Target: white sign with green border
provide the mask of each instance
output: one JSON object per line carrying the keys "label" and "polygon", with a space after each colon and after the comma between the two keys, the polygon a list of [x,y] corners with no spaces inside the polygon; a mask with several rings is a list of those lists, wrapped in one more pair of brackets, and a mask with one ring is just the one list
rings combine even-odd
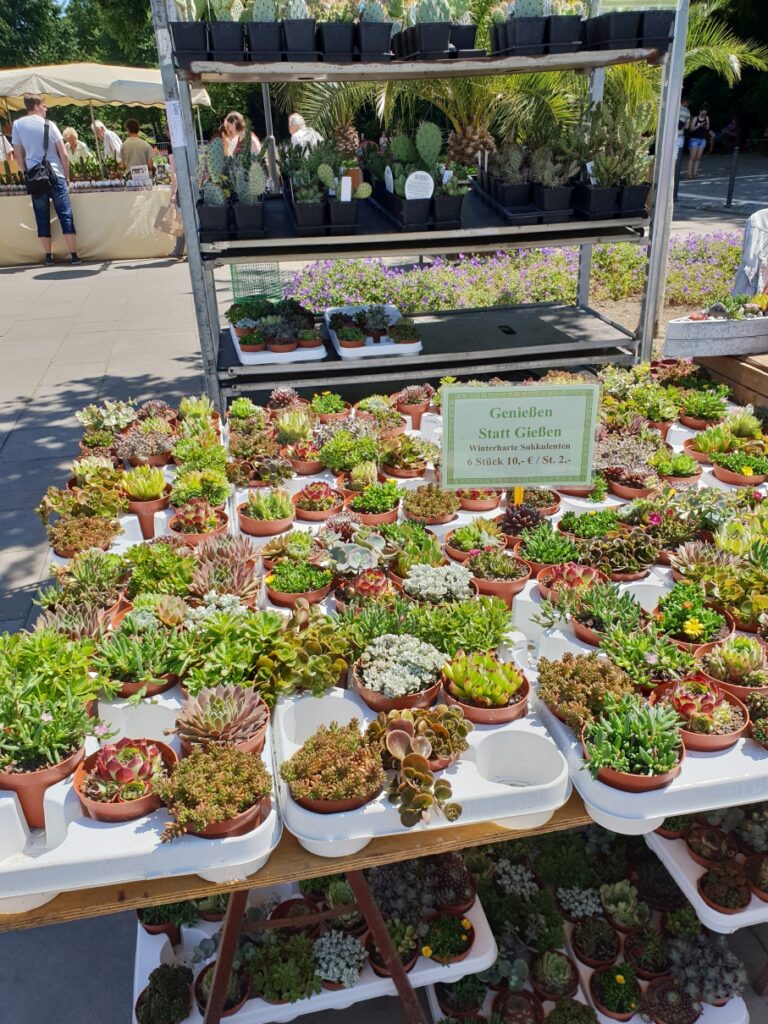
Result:
{"label": "white sign with green border", "polygon": [[592,481],[592,463],[601,387],[597,384],[551,384],[484,388],[458,385],[446,385],[441,390],[443,424],[441,482],[445,489],[509,487],[519,485],[542,486],[588,486]]}

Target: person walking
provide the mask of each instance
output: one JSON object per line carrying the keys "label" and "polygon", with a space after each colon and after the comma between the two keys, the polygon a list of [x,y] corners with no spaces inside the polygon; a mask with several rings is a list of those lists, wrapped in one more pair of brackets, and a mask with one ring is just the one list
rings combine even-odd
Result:
{"label": "person walking", "polygon": [[138,121],[134,119],[128,119],[125,123],[126,137],[122,144],[121,154],[119,159],[122,166],[126,168],[146,166],[151,175],[154,171],[153,152],[152,146],[139,136],[140,126]]}
{"label": "person walking", "polygon": [[288,123],[288,129],[291,136],[291,144],[305,149],[313,149],[324,141],[322,135],[312,128],[306,125],[305,119],[297,113],[294,113],[289,116]]}
{"label": "person walking", "polygon": [[[240,155],[245,145],[246,131],[247,126],[243,115],[236,111],[231,111],[225,118],[222,125],[221,134],[224,146],[224,151],[226,156]],[[261,150],[261,144],[257,135],[250,131],[250,151],[252,156],[258,156]]]}
{"label": "person walking", "polygon": [[25,174],[45,161],[49,162],[50,184],[43,193],[31,195],[38,236],[42,244],[46,265],[52,265],[50,213],[50,201],[52,200],[70,256],[71,262],[76,265],[81,262],[77,254],[77,241],[68,188],[69,158],[61,133],[55,123],[47,121],[47,108],[41,97],[24,97],[26,115],[19,118],[13,123],[12,142],[16,161]]}
{"label": "person walking", "polygon": [[711,127],[706,104],[700,108],[697,115],[691,119],[690,123],[688,179],[694,179],[699,177],[698,171],[703,153],[709,142]]}
{"label": "person walking", "polygon": [[105,159],[113,158],[119,161],[122,149],[122,143],[117,133],[107,128],[101,120],[95,120],[92,125],[95,137],[102,143]]}
{"label": "person walking", "polygon": [[684,94],[681,98],[678,117],[677,152],[679,158],[685,146],[685,136],[690,124],[691,116],[687,98]]}
{"label": "person walking", "polygon": [[78,162],[91,156],[91,152],[85,142],[79,139],[78,133],[74,127],[65,127],[62,132],[62,136],[67,150],[67,154],[71,162]]}

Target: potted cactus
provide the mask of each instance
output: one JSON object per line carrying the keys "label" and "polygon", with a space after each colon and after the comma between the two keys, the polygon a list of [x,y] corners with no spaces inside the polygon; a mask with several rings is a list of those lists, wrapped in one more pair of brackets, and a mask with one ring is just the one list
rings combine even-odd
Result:
{"label": "potted cactus", "polygon": [[242,3],[238,0],[209,0],[212,18],[209,22],[209,32],[211,55],[212,61],[229,62],[240,62],[244,60],[244,38],[243,27],[239,17],[242,12]]}
{"label": "potted cactus", "polygon": [[325,19],[317,24],[319,42],[326,62],[337,63],[350,63],[353,59],[354,33],[354,26],[353,22],[356,11],[356,5],[349,0],[339,0],[322,8],[322,13]]}
{"label": "potted cactus", "polygon": [[569,220],[571,216],[571,204],[573,192],[572,178],[579,172],[580,163],[571,156],[566,142],[558,132],[531,153],[529,161],[529,179],[533,185],[532,203],[547,216],[545,223],[554,222],[554,215],[559,214],[558,220]]}
{"label": "potted cactus", "polygon": [[282,21],[284,48],[290,60],[299,61],[316,61],[318,57],[316,38],[316,26],[315,19],[311,17],[307,4],[304,0],[290,0],[284,12],[284,17]]}
{"label": "potted cactus", "polygon": [[371,62],[384,62],[390,60],[392,56],[391,50],[392,22],[387,20],[387,12],[378,0],[369,0],[365,4],[356,27],[356,42],[360,55],[360,61],[364,63]]}
{"label": "potted cactus", "polygon": [[[442,135],[439,127],[432,122],[425,121],[419,125],[413,139],[404,134],[397,134],[391,139],[390,148],[393,159],[392,170],[394,182],[394,193],[386,193],[389,212],[401,226],[425,225],[429,222],[432,203],[432,198],[407,199],[405,188],[410,166],[420,161],[431,174],[435,170],[442,150]],[[449,23],[445,22],[445,30],[449,32]],[[421,5],[432,0],[421,0]]]}
{"label": "potted cactus", "polygon": [[281,60],[282,52],[281,26],[277,16],[277,9],[274,0],[252,0],[248,10],[250,18],[245,24],[248,44],[250,62],[277,62]]}
{"label": "potted cactus", "polygon": [[548,22],[548,18],[545,14],[545,0],[515,0],[512,11],[512,16],[506,20],[505,28],[507,51],[519,56],[539,56],[544,54]]}
{"label": "potted cactus", "polygon": [[366,182],[362,182],[353,190],[352,199],[348,201],[342,201],[339,197],[327,196],[327,205],[329,220],[332,227],[355,227],[357,223],[358,212],[359,208],[358,201],[368,199],[372,194],[372,186]]}
{"label": "potted cactus", "polygon": [[245,147],[241,165],[236,172],[237,202],[232,206],[237,238],[244,240],[263,237],[264,231],[264,206],[262,199],[266,185],[266,177],[260,161],[251,157],[250,149]]}
{"label": "potted cactus", "polygon": [[205,183],[202,192],[202,200],[198,205],[198,215],[200,226],[200,242],[210,242],[228,240],[230,231],[229,226],[230,211],[228,190],[225,175],[225,155],[221,138],[214,138],[206,145],[202,159],[209,178]]}
{"label": "potted cactus", "polygon": [[173,42],[173,50],[179,67],[188,69],[193,61],[204,61],[208,59],[208,22],[197,20],[197,5],[195,0],[175,0],[175,10],[179,19],[171,21],[169,25]]}

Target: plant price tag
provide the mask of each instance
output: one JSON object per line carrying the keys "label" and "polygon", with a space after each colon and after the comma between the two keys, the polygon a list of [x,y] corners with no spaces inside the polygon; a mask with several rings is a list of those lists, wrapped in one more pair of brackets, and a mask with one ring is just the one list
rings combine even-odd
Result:
{"label": "plant price tag", "polygon": [[405,199],[427,199],[432,197],[434,190],[434,180],[431,174],[424,171],[413,171],[407,178],[405,184]]}
{"label": "plant price tag", "polygon": [[385,167],[384,177],[385,187],[390,194],[394,193],[394,185],[393,174],[390,166]]}
{"label": "plant price tag", "polygon": [[441,393],[443,423],[441,485],[446,490],[478,487],[547,486],[589,486],[592,481],[592,466],[596,427],[600,403],[600,386],[596,384],[567,384],[496,387],[443,386]]}

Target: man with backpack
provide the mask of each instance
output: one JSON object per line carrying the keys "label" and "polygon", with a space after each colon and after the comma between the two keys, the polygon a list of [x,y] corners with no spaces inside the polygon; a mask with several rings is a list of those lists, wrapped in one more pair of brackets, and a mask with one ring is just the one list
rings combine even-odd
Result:
{"label": "man with backpack", "polygon": [[13,122],[12,143],[16,162],[24,172],[27,191],[31,198],[39,237],[44,251],[46,265],[52,265],[50,214],[50,203],[52,199],[72,264],[81,263],[77,253],[75,229],[68,189],[69,160],[61,133],[55,124],[47,120],[47,107],[40,97],[28,96],[23,99],[27,114]]}

